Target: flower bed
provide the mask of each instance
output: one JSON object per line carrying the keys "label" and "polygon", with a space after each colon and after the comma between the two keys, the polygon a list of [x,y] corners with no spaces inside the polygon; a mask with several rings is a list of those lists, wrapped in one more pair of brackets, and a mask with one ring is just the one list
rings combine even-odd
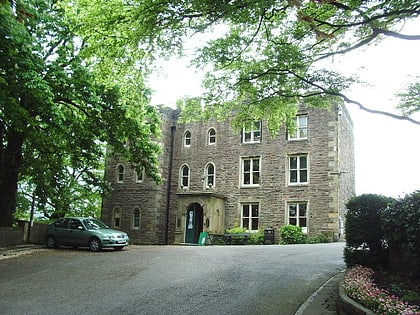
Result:
{"label": "flower bed", "polygon": [[346,275],[344,281],[344,289],[347,295],[364,306],[377,314],[390,315],[420,315],[420,309],[416,306],[409,305],[408,303],[402,301],[394,295],[383,289],[378,288],[373,282],[373,277],[374,271],[370,268],[359,266],[354,266]]}

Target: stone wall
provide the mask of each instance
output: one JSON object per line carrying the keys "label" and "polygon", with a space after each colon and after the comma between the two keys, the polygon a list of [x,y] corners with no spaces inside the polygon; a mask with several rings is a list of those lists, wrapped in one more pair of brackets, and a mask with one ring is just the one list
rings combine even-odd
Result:
{"label": "stone wall", "polygon": [[[124,230],[129,234],[130,239],[133,243],[150,244],[170,244],[174,242],[175,224],[175,209],[168,204],[167,196],[168,188],[169,169],[168,167],[171,154],[171,127],[176,116],[176,112],[172,110],[162,110],[162,138],[155,141],[161,142],[162,154],[160,158],[161,168],[161,172],[163,181],[161,185],[157,185],[151,178],[144,176],[141,182],[136,181],[134,169],[122,159],[114,156],[106,161],[105,178],[112,186],[112,190],[110,195],[103,199],[101,219],[107,224],[113,228]],[[133,228],[133,214],[136,209],[140,209],[140,228]],[[125,170],[124,179],[122,183],[117,182],[117,168],[120,164],[124,166]],[[116,227],[114,217],[114,211],[118,208],[121,212],[121,223],[120,227]],[[171,192],[169,200],[173,198]]]}
{"label": "stone wall", "polygon": [[29,222],[25,221],[19,221],[18,227],[0,227],[0,247],[14,246],[28,243],[35,244],[45,244],[47,224],[43,223],[34,222],[31,228],[30,234],[30,238],[28,239]]}
{"label": "stone wall", "polygon": [[0,247],[3,247],[12,246],[24,244],[23,229],[24,228],[18,227],[0,227]]}
{"label": "stone wall", "polygon": [[[241,220],[241,204],[250,202],[259,204],[259,228],[272,228],[276,230],[287,223],[287,202],[308,201],[308,231],[310,236],[326,232],[336,239],[341,238],[346,202],[354,193],[354,179],[353,128],[351,120],[344,107],[334,106],[330,110],[308,108],[301,106],[299,114],[308,114],[308,139],[296,141],[288,141],[286,127],[281,128],[277,134],[271,135],[264,121],[262,127],[262,143],[245,144],[241,143],[241,132],[232,129],[230,121],[213,121],[182,124],[177,121],[178,112],[168,109],[162,109],[162,144],[161,169],[164,182],[159,186],[146,177],[140,184],[134,181],[134,171],[121,160],[115,157],[106,162],[106,179],[113,184],[112,194],[103,201],[102,219],[113,228],[113,211],[119,207],[122,212],[121,229],[128,232],[134,243],[159,244],[178,242],[183,238],[182,226],[188,204],[179,200],[183,193],[195,195],[210,193],[220,196],[225,201],[223,229],[232,227]],[[309,181],[307,185],[290,186],[287,179],[288,169],[288,156],[294,154],[307,154],[309,163]],[[241,161],[242,157],[260,157],[261,165],[261,184],[256,187],[241,187],[240,179],[241,171]],[[204,186],[205,167],[209,163],[215,164],[215,185],[210,189]],[[179,185],[180,169],[185,164],[190,168],[190,184],[187,190]],[[116,183],[116,169],[121,162],[127,169],[124,183]],[[133,211],[137,208],[141,210],[141,225],[139,229],[133,229]],[[216,131],[216,143],[209,145],[206,137],[210,127]],[[187,147],[182,144],[185,131],[191,132],[191,144]]]}

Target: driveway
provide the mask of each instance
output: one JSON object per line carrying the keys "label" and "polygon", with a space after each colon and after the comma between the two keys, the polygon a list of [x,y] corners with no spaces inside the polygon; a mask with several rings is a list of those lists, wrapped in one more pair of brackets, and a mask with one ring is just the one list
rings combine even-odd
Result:
{"label": "driveway", "polygon": [[122,252],[108,251],[94,253],[81,249],[38,250],[28,254],[0,260],[0,313],[5,314],[242,314],[263,314],[292,315],[309,295],[333,275],[345,268],[342,256],[344,243],[304,245],[228,246],[132,246]]}

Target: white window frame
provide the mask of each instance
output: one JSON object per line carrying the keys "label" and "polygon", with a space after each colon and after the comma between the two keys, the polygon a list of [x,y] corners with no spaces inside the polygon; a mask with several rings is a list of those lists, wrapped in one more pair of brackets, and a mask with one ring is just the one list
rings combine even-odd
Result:
{"label": "white window frame", "polygon": [[[133,215],[132,228],[135,229],[140,229],[141,219],[141,212],[139,208],[135,208],[133,211]],[[136,217],[136,213],[138,213],[138,218]],[[137,222],[138,220],[138,225],[136,224]]]}
{"label": "white window frame", "polygon": [[[191,172],[190,168],[187,164],[183,164],[180,168],[179,175],[179,185],[181,189],[188,189],[190,185],[190,176]],[[184,169],[186,168],[188,172],[188,174],[184,174]],[[184,185],[184,179],[186,179],[187,185]]]}
{"label": "white window frame", "polygon": [[[205,188],[209,189],[213,189],[215,187],[216,173],[216,169],[214,163],[210,162],[205,167],[205,175],[204,173],[205,179]],[[211,165],[213,168],[213,174],[209,174],[208,170]],[[208,180],[212,177],[212,183]]]}
{"label": "white window frame", "polygon": [[113,222],[114,228],[118,228],[118,230],[121,226],[121,217],[122,217],[121,213],[121,209],[118,207],[114,209],[113,214]]}
{"label": "white window frame", "polygon": [[118,164],[116,168],[116,179],[117,183],[122,183],[124,182],[125,174],[125,168],[123,164]]}
{"label": "white window frame", "polygon": [[[306,140],[308,137],[308,115],[304,114],[306,115],[297,115],[295,118],[295,124],[296,129],[291,132],[293,130],[288,130],[288,140],[294,141],[297,140]],[[302,121],[304,118],[304,124]]]}
{"label": "white window frame", "polygon": [[[294,155],[289,155],[287,159],[288,171],[288,185],[290,186],[303,185],[308,185],[309,183],[309,155],[307,154],[292,154]],[[291,159],[293,158],[297,158],[296,167],[297,168],[292,168],[291,165]],[[301,158],[302,158],[305,157],[306,159],[306,167],[301,166]],[[292,182],[291,179],[295,176],[292,176],[292,172],[296,172],[296,182]],[[301,178],[303,174],[303,172],[306,172],[306,181],[301,181]]]}
{"label": "white window frame", "polygon": [[[241,157],[241,163],[240,161],[241,166],[240,179],[241,187],[259,187],[261,184],[261,157],[257,156],[252,156],[254,157]],[[246,161],[250,161],[250,165],[249,170],[245,171],[245,163]],[[254,181],[254,173],[259,175],[258,176],[258,181],[256,184]],[[249,174],[249,183],[245,183],[246,174]],[[254,169],[255,163],[255,161],[258,161],[258,169],[256,170]]]}
{"label": "white window frame", "polygon": [[[248,231],[257,231],[259,230],[260,218],[260,204],[257,202],[245,202],[240,204],[241,228],[245,228]],[[244,217],[244,211],[247,206],[248,210],[248,215]],[[254,212],[255,206],[257,211],[257,215],[256,217]],[[256,220],[257,224],[256,228],[253,223],[255,223],[255,219]],[[249,223],[245,224],[245,220],[249,221],[247,222]]]}
{"label": "white window frame", "polygon": [[183,138],[183,146],[186,147],[190,147],[191,145],[191,138],[192,140],[191,132],[188,130],[187,129],[184,133]]}
{"label": "white window frame", "polygon": [[[287,224],[289,225],[293,225],[301,227],[304,234],[307,234],[309,230],[309,202],[307,201],[289,201],[288,203],[287,201],[286,212],[286,216]],[[295,215],[291,216],[290,214],[291,206],[295,206]],[[301,215],[301,206],[304,205],[305,207],[305,215]],[[303,220],[304,219],[306,224],[305,226],[301,226],[304,224],[301,224],[301,219]],[[295,219],[296,224],[294,224],[290,223],[291,219]]]}
{"label": "white window frame", "polygon": [[[207,133],[207,144],[210,145],[215,145],[216,143],[216,134],[217,134],[215,129],[214,128],[210,128]],[[212,140],[213,138],[213,142]]]}
{"label": "white window frame", "polygon": [[134,175],[135,181],[136,183],[140,183],[143,182],[144,176],[144,169],[142,166],[140,176],[139,174],[135,169],[134,171]]}
{"label": "white window frame", "polygon": [[242,143],[250,144],[251,143],[261,143],[262,135],[262,124],[261,120],[252,123],[252,129],[243,127],[242,132]]}

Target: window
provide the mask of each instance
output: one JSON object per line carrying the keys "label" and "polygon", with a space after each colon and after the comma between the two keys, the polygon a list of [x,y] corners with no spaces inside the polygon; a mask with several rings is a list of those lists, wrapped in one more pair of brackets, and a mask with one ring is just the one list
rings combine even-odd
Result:
{"label": "window", "polygon": [[181,188],[188,188],[189,186],[190,169],[189,168],[187,165],[183,165],[180,170],[180,184]]}
{"label": "window", "polygon": [[81,229],[83,230],[83,226],[80,220],[76,219],[71,219],[70,222],[70,229],[76,230]]}
{"label": "window", "polygon": [[303,232],[307,233],[308,229],[307,208],[307,202],[297,202],[295,203],[289,203],[288,206],[288,224],[297,226],[301,227]]}
{"label": "window", "polygon": [[241,215],[241,227],[246,229],[249,230],[258,230],[259,228],[259,204],[257,203],[252,203],[248,204],[242,204]]}
{"label": "window", "polygon": [[307,155],[299,155],[295,156],[290,156],[289,159],[289,183],[290,185],[299,184],[307,184],[308,182],[308,174]]}
{"label": "window", "polygon": [[138,209],[134,209],[133,214],[133,228],[135,229],[139,229],[140,227],[140,210]]}
{"label": "window", "polygon": [[299,115],[301,116],[296,116],[296,129],[294,130],[290,130],[288,135],[288,139],[291,140],[296,140],[307,139],[308,127],[308,119],[307,115]]}
{"label": "window", "polygon": [[208,188],[213,188],[215,184],[215,168],[214,164],[210,163],[208,164],[207,165],[205,171],[205,187]]}
{"label": "window", "polygon": [[116,208],[114,211],[114,226],[115,228],[119,228],[121,223],[121,212],[119,208]]}
{"label": "window", "polygon": [[141,170],[139,174],[135,169],[134,172],[135,177],[134,175],[134,177],[136,182],[139,183],[143,181],[144,173],[144,168],[141,168]]}
{"label": "window", "polygon": [[257,143],[261,142],[261,121],[257,121],[253,123],[251,127],[249,127],[243,128],[242,133],[242,142],[245,143]]}
{"label": "window", "polygon": [[68,226],[70,220],[66,218],[62,218],[64,219],[61,219],[55,222],[54,225],[55,228],[66,228],[67,230]]}
{"label": "window", "polygon": [[190,131],[186,131],[184,134],[184,147],[189,147],[191,144],[191,133]]}
{"label": "window", "polygon": [[256,186],[260,185],[260,157],[253,157],[251,158],[242,158],[242,163],[241,161],[242,167],[241,173],[242,175],[242,180],[241,182],[242,186]]}
{"label": "window", "polygon": [[117,181],[118,183],[122,183],[124,180],[124,171],[125,173],[124,167],[121,163],[119,166],[118,164],[117,171]]}
{"label": "window", "polygon": [[215,129],[211,128],[208,132],[208,145],[211,145],[216,143],[216,133]]}

